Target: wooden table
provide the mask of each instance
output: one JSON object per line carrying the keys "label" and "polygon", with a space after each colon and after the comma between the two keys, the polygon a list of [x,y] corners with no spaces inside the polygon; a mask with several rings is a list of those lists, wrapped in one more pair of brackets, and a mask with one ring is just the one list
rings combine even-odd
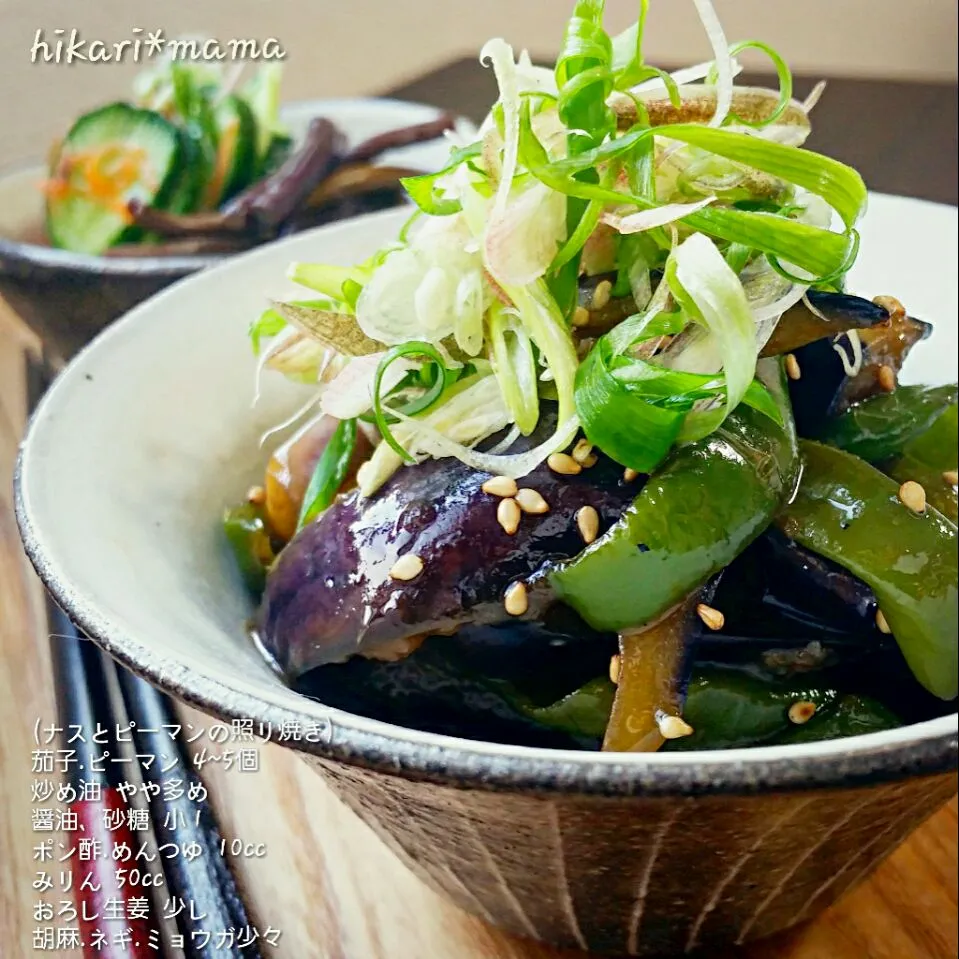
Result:
{"label": "wooden table", "polygon": [[[451,906],[412,877],[375,836],[325,789],[316,775],[287,750],[271,744],[260,748],[260,772],[242,775],[210,765],[203,771],[227,837],[267,845],[267,857],[240,861],[240,878],[256,922],[283,930],[273,956],[287,959],[557,959],[559,952],[505,935]],[[12,514],[10,476],[25,417],[23,353],[33,341],[0,301],[0,790],[0,953],[9,959],[32,956],[34,835],[31,830],[30,763],[33,721],[54,719],[54,706],[39,588],[23,557]],[[741,959],[945,959],[957,953],[957,802],[955,798],[896,851],[870,879],[813,924],[735,953]],[[817,129],[812,145],[858,166],[871,188],[956,204],[956,86],[834,81],[813,117]],[[434,103],[477,118],[491,99],[491,77],[471,60],[458,62],[393,93]],[[183,709],[183,720],[199,727],[210,722],[193,710]],[[812,84],[799,84],[800,96]]]}

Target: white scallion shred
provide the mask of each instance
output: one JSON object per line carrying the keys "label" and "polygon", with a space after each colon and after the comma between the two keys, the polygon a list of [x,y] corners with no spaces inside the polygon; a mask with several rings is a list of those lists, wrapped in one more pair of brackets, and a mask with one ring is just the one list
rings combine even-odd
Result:
{"label": "white scallion shred", "polygon": [[[834,339],[833,348],[840,357],[846,376],[856,376],[862,370],[863,358],[862,342],[858,330],[852,329]],[[841,336],[846,336],[850,345],[852,357],[847,354],[841,341]]]}
{"label": "white scallion shred", "polygon": [[[314,397],[260,440],[285,430],[316,409],[344,420],[360,417],[373,406],[372,385],[386,348],[423,341],[433,346],[425,355],[462,375],[442,379],[443,390],[430,406],[411,416],[384,407],[393,427],[377,418],[385,437],[357,476],[361,494],[372,495],[404,463],[451,456],[476,470],[520,478],[573,441],[582,411],[583,427],[590,426],[578,373],[594,339],[573,296],[559,295],[554,272],[574,256],[581,275],[617,274],[617,295],[627,281],[639,310],[650,315],[669,310],[668,332],[629,347],[667,369],[724,376],[726,395],[695,404],[678,438],[681,443],[709,434],[744,397],[753,379],[756,358],[786,312],[802,298],[810,311],[821,316],[805,294],[815,275],[787,261],[793,257],[820,276],[837,255],[825,236],[808,257],[802,246],[841,218],[849,232],[865,201],[865,190],[849,171],[813,177],[815,161],[800,176],[766,140],[799,148],[809,133],[808,116],[825,87],[820,82],[802,103],[792,100],[765,126],[762,122],[780,101],[778,91],[733,86],[742,65],[734,58],[717,14],[718,0],[691,0],[711,47],[712,59],[671,73],[685,117],[716,129],[680,140],[661,134],[617,148],[605,122],[582,132],[566,127],[555,72],[536,65],[499,37],[484,44],[479,59],[494,72],[499,99],[478,129],[459,121],[446,138],[459,149],[441,173],[407,180],[408,192],[420,210],[399,244],[385,247],[359,267],[297,264],[290,278],[334,301],[325,309],[278,303],[274,308],[292,325],[271,340],[256,364],[257,399],[264,369],[276,370],[315,389]],[[661,73],[607,99],[620,121],[632,114],[668,115],[668,77]],[[404,378],[423,361],[403,349],[379,382],[380,398],[400,407],[415,391]],[[523,453],[509,452],[522,436],[534,436],[542,401],[556,402],[558,425],[550,438]],[[863,347],[856,331],[832,341],[848,376],[862,369]],[[763,201],[770,218],[754,217],[724,234],[717,225],[739,222],[727,210],[741,198]],[[637,62],[638,23],[615,41],[632,34],[632,47],[614,51],[614,86],[633,72],[619,72]],[[606,147],[575,163],[566,161],[577,132]],[[587,213],[570,238],[569,195],[582,198]],[[640,141],[650,148],[634,171],[625,161]],[[774,270],[761,250],[779,250],[784,271]],[[793,221],[781,224],[782,244],[772,240],[777,213]],[[591,67],[570,88],[597,81]],[[588,14],[602,31],[602,2]],[[571,45],[574,76],[585,62]],[[576,125],[593,126],[590,113]],[[579,175],[590,162],[591,178]]]}
{"label": "white scallion shred", "polygon": [[708,125],[712,127],[720,127],[728,115],[732,103],[733,85],[733,64],[729,49],[729,45],[711,0],[692,0],[695,6],[714,53],[717,76],[717,99],[716,110]]}
{"label": "white scallion shred", "polygon": [[293,413],[286,419],[263,433],[259,440],[259,448],[263,449],[267,441],[273,436],[295,425],[320,403],[322,397],[322,393],[318,392]]}
{"label": "white scallion shred", "polygon": [[420,424],[402,414],[396,414],[401,421],[416,426],[415,440],[418,449],[435,457],[452,456],[476,470],[518,479],[532,471],[552,453],[569,445],[572,441],[579,427],[579,421],[574,417],[559,426],[552,436],[536,447],[524,453],[510,454],[497,454],[477,451],[456,441],[425,423]]}
{"label": "white scallion shred", "polygon": [[511,46],[499,37],[488,41],[480,51],[480,64],[493,66],[500,93],[499,101],[503,109],[504,145],[502,174],[493,207],[493,215],[501,215],[505,210],[518,162],[520,107],[518,76]]}
{"label": "white scallion shred", "polygon": [[808,114],[818,103],[827,86],[827,81],[821,79],[814,87],[810,93],[803,102],[803,109]]}

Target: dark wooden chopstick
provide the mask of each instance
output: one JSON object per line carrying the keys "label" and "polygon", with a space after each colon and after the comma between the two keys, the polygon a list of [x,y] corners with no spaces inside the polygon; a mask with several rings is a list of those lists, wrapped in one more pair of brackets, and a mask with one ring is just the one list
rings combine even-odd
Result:
{"label": "dark wooden chopstick", "polygon": [[[171,738],[170,731],[179,726],[167,699],[151,686],[121,667],[116,667],[128,717],[135,723],[134,738],[138,754],[157,758],[142,770],[143,779],[155,788],[149,791],[154,832],[161,847],[172,844],[180,849],[191,848],[203,850],[192,862],[181,855],[165,861],[165,871],[170,884],[186,902],[191,903],[196,915],[209,917],[213,924],[210,928],[244,930],[248,925],[247,914],[234,877],[221,851],[223,841],[203,785],[178,737]],[[261,954],[254,940],[250,945],[223,944],[215,948],[213,939],[203,948],[191,943],[188,910],[177,917],[184,938],[186,954],[191,957],[245,957],[257,959]]]}
{"label": "dark wooden chopstick", "polygon": [[[146,834],[132,833],[128,825],[108,831],[103,824],[109,819],[129,821],[130,806],[118,786],[130,778],[151,784],[149,805],[155,858],[152,865],[130,863],[163,875],[163,897],[188,905],[176,918],[182,942],[174,954],[196,959],[262,956],[253,934],[249,945],[228,944],[232,937],[194,936],[193,916],[203,916],[204,930],[248,932],[252,930],[237,884],[222,851],[222,838],[202,784],[182,744],[168,734],[177,724],[171,702],[147,683],[114,662],[80,634],[62,610],[47,597],[47,618],[63,748],[77,751],[70,772],[70,784],[78,796],[69,809],[85,827],[82,838],[99,838],[105,857],[89,861],[73,858],[74,878],[78,911],[86,907],[86,915],[102,915],[105,899],[113,897],[123,905],[115,913],[142,915],[142,908],[131,909],[130,899],[150,900],[150,891],[144,883],[118,882],[118,863],[111,853],[124,843],[137,851]],[[81,927],[85,957],[104,959],[152,959],[169,954],[154,897],[144,919],[107,922],[100,919]],[[55,374],[40,358],[27,356],[27,405],[32,411]],[[124,751],[117,741],[118,728],[126,728],[123,719],[131,720],[135,755],[158,758],[131,766],[116,762]],[[167,843],[190,844],[200,853],[194,858],[158,855]],[[110,694],[110,678],[117,676],[123,700],[119,705]],[[158,755],[174,752],[177,764],[163,771]],[[96,928],[107,932],[107,943],[91,946]],[[94,873],[86,885],[101,887],[80,892],[86,872]],[[169,787],[174,776],[182,781],[184,793]]]}
{"label": "dark wooden chopstick", "polygon": [[[67,780],[70,788],[68,810],[75,818],[75,826],[65,838],[76,850],[69,859],[84,955],[115,959],[146,959],[162,947],[162,938],[151,893],[155,887],[152,877],[158,873],[156,849],[146,851],[154,863],[134,858],[144,841],[144,834],[132,829],[131,806],[120,787],[127,779],[117,738],[118,725],[110,703],[101,655],[91,642],[81,640],[63,612],[48,598],[47,615],[51,638],[51,652],[63,747],[68,765]],[[125,862],[117,858],[118,851],[126,846],[131,855]],[[80,840],[90,843],[88,857],[80,850]]]}

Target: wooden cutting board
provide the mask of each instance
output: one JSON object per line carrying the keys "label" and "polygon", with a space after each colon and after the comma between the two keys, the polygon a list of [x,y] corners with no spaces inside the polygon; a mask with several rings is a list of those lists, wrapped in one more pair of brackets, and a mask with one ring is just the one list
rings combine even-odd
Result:
{"label": "wooden cutting board", "polygon": [[[450,905],[415,879],[366,827],[329,792],[317,776],[291,752],[275,745],[259,746],[259,771],[243,773],[212,763],[202,769],[227,839],[266,846],[264,857],[237,859],[239,875],[251,913],[261,930],[270,925],[282,933],[270,955],[284,959],[557,959],[563,953],[501,933]],[[36,895],[31,886],[37,866],[31,855],[38,836],[31,831],[31,755],[34,720],[53,721],[54,703],[38,584],[23,556],[12,513],[11,474],[25,417],[23,351],[32,343],[0,300],[0,780],[5,800],[0,805],[0,950],[6,959],[37,956],[32,947]],[[884,863],[873,877],[816,921],[774,941],[757,944],[733,954],[743,959],[950,959],[957,954],[957,802],[954,798]],[[194,710],[183,708],[183,720],[198,730],[211,722]],[[62,951],[45,955],[76,956],[75,952]]]}

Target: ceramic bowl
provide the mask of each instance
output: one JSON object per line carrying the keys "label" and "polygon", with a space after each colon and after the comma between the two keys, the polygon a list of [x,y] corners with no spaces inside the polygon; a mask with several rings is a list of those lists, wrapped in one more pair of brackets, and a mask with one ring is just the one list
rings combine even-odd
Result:
{"label": "ceramic bowl", "polygon": [[[220,512],[261,476],[265,457],[257,438],[302,402],[304,389],[268,375],[259,404],[252,406],[255,363],[244,330],[269,296],[291,296],[284,270],[292,259],[318,259],[346,265],[363,259],[397,230],[403,215],[393,210],[324,228],[245,254],[175,285],[134,309],[79,355],[53,386],[35,415],[22,449],[17,478],[17,513],[26,550],[45,584],[78,625],[114,657],[176,697],[226,720],[243,717],[278,731],[284,722],[313,723],[322,735],[290,744],[418,875],[464,908],[510,931],[565,946],[643,955],[753,939],[813,916],[860,879],[956,790],[957,716],[831,743],[706,753],[606,754],[495,745],[418,732],[328,708],[288,690],[247,641],[243,626],[251,608],[217,529]],[[956,210],[877,196],[863,230],[862,262],[852,283],[866,295],[895,291],[917,315],[936,320],[936,335],[913,354],[911,379],[938,382],[956,378]],[[901,266],[909,237],[937,237],[936,255]]]}
{"label": "ceramic bowl", "polygon": [[[0,176],[0,294],[39,337],[56,360],[68,359],[110,323],[153,294],[181,278],[224,260],[224,255],[109,258],[50,248],[44,236],[43,198],[39,188],[47,173],[41,165]],[[391,129],[432,119],[440,112],[431,106],[395,100],[370,98],[315,100],[292,103],[283,108],[283,119],[295,141],[303,133],[313,116],[326,116],[339,126],[351,144]],[[379,162],[427,170],[440,169],[449,147],[443,139],[386,152]]]}

